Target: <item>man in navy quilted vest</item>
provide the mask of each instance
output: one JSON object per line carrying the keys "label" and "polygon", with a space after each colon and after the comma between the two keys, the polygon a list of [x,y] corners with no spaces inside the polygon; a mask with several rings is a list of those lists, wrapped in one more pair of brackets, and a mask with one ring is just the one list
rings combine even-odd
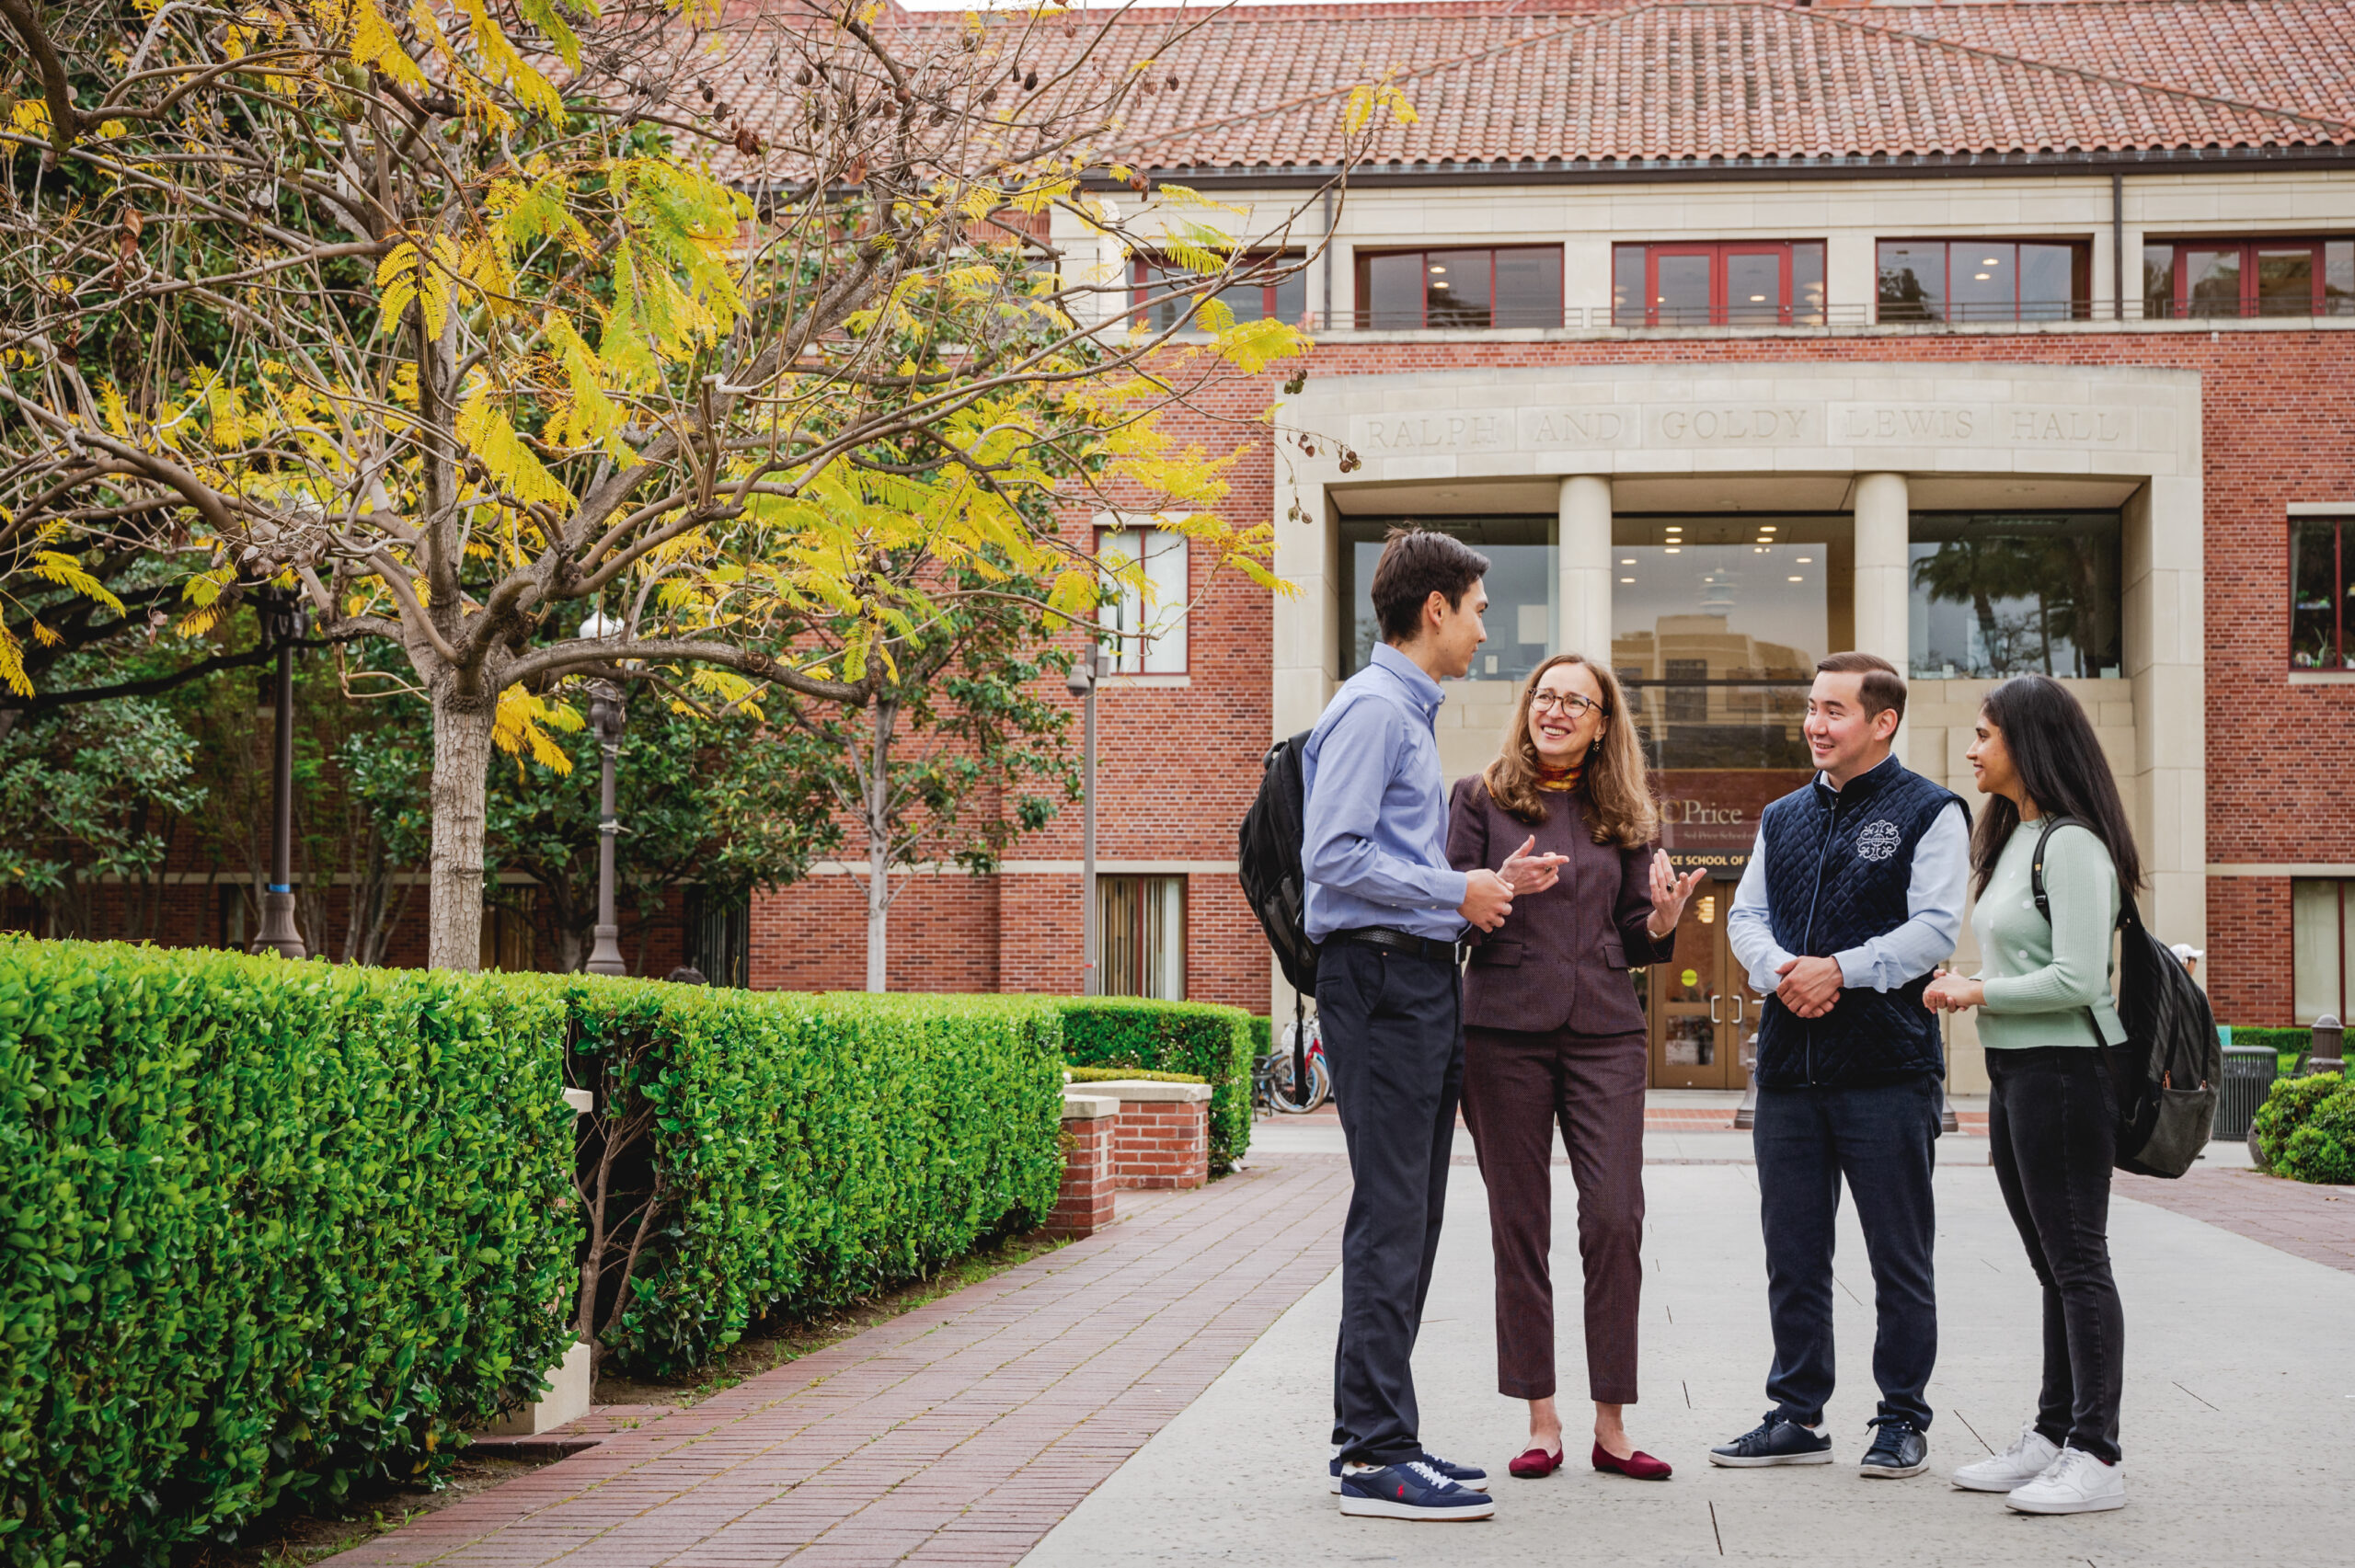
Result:
{"label": "man in navy quilted vest", "polygon": [[1832,1269],[1836,1219],[1844,1180],[1857,1209],[1874,1282],[1878,1325],[1872,1368],[1881,1395],[1860,1471],[1865,1477],[1908,1478],[1927,1468],[1925,1386],[1936,1360],[1934,1151],[1944,1059],[1937,1020],[1921,1000],[1934,968],[1955,950],[1968,876],[1968,812],[1959,796],[1907,770],[1890,752],[1907,697],[1903,680],[1886,659],[1851,651],[1819,663],[1804,723],[1816,778],[1767,807],[1729,917],[1729,941],[1755,989],[1767,993],[1758,1036],[1754,1138],[1775,1354],[1765,1390],[1774,1405],[1755,1430],[1710,1451],[1713,1463],[1734,1468],[1832,1462],[1832,1440],[1820,1430],[1835,1380]]}

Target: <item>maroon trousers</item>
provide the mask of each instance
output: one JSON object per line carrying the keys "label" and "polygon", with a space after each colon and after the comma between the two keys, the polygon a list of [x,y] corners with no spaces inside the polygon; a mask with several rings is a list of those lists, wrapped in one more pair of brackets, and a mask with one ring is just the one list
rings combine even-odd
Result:
{"label": "maroon trousers", "polygon": [[1593,1037],[1563,1031],[1534,1033],[1473,1027],[1465,1029],[1465,1112],[1488,1193],[1495,1265],[1499,1392],[1530,1401],[1556,1394],[1555,1331],[1550,1268],[1553,1127],[1558,1118],[1578,1193],[1578,1230],[1584,1281],[1584,1329],[1591,1400],[1629,1404],[1637,1399],[1637,1316],[1642,1272],[1639,1251],[1644,1210],[1642,1167],[1648,1042],[1641,1033]]}

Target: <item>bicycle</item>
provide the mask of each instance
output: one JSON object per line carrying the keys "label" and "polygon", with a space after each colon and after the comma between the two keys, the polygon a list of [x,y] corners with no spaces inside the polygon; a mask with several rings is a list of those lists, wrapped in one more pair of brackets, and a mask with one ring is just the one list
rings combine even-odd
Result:
{"label": "bicycle", "polygon": [[1315,1111],[1332,1098],[1332,1082],[1316,1020],[1312,1016],[1305,1021],[1306,1031],[1304,1093],[1295,1090],[1295,1032],[1302,1024],[1286,1024],[1279,1047],[1255,1059],[1253,1070],[1254,1110],[1257,1114],[1304,1115]]}

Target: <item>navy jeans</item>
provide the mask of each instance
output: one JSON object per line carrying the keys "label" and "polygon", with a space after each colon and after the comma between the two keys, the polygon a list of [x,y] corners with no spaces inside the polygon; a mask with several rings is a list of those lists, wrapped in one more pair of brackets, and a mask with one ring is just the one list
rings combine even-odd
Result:
{"label": "navy jeans", "polygon": [[1322,1036],[1350,1162],[1353,1187],[1342,1240],[1342,1318],[1336,1352],[1334,1441],[1350,1459],[1383,1465],[1415,1459],[1422,1450],[1410,1364],[1440,1238],[1464,1061],[1458,972],[1452,962],[1333,940],[1321,948],[1316,990]]}
{"label": "navy jeans", "polygon": [[2043,1373],[2036,1428],[2057,1446],[2075,1447],[2111,1463],[2118,1462],[2124,1329],[2121,1306],[2107,1248],[2107,1219],[2115,1151],[2116,1113],[2112,1087],[2097,1051],[2089,1047],[2058,1047],[1987,1050],[1991,1087],[1989,1129],[1996,1179],[2042,1289]]}
{"label": "navy jeans", "polygon": [[1760,1090],[1753,1127],[1775,1356],[1766,1387],[1777,1413],[1806,1425],[1819,1424],[1836,1380],[1833,1333],[1835,1224],[1844,1178],[1855,1201],[1874,1282],[1878,1325],[1872,1368],[1880,1391],[1879,1414],[1927,1430],[1933,1413],[1923,1396],[1936,1360],[1934,1141],[1938,1135],[1937,1082],[1925,1076],[1888,1085]]}

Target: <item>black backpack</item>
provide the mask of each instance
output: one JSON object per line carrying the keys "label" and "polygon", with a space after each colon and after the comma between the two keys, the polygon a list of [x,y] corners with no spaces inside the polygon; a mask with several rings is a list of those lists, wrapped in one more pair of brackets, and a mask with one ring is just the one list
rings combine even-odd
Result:
{"label": "black backpack", "polygon": [[[2129,1037],[2121,1047],[2101,1046],[2102,1057],[2119,1104],[2115,1165],[2131,1173],[2178,1178],[2192,1166],[2211,1137],[2222,1074],[2222,1046],[2207,998],[2175,955],[2143,926],[2132,892],[2121,887],[2119,1013]],[[2075,818],[2051,818],[2041,828],[2030,866],[2034,904],[2050,922],[2051,910],[2044,884],[2045,847],[2055,830],[2065,825],[2090,826]]]}
{"label": "black backpack", "polygon": [[1238,832],[1238,876],[1246,899],[1259,921],[1287,981],[1304,997],[1314,994],[1319,956],[1305,930],[1305,883],[1302,856],[1304,835],[1304,774],[1302,755],[1311,732],[1305,730],[1276,744],[1265,754],[1261,784]]}

